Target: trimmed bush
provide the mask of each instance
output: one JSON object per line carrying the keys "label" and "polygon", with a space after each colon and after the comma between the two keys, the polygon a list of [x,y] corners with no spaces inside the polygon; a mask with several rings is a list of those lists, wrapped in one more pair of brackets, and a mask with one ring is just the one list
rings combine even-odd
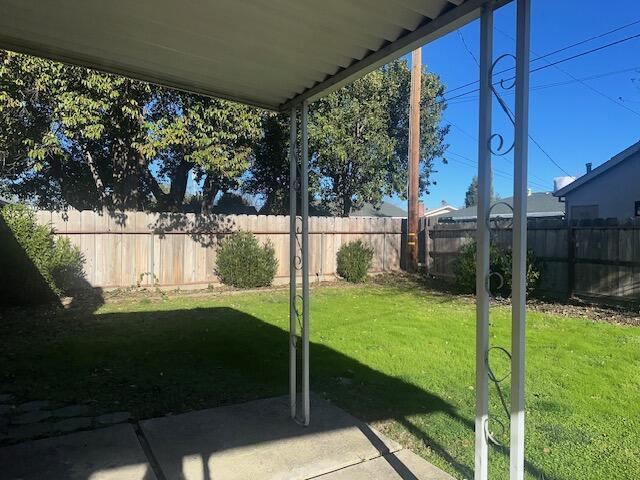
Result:
{"label": "trimmed bush", "polygon": [[1,263],[3,275],[1,290],[2,303],[15,304],[33,304],[51,300],[62,294],[68,294],[79,288],[84,278],[83,266],[84,259],[80,251],[65,238],[60,238],[56,240],[50,227],[37,224],[33,211],[23,205],[22,204],[4,205],[0,211],[0,241],[3,252]]}
{"label": "trimmed bush", "polygon": [[274,248],[269,240],[266,245],[261,245],[253,233],[240,231],[232,234],[222,240],[217,251],[216,272],[222,283],[239,288],[253,288],[271,285],[276,273],[278,266]]}
{"label": "trimmed bush", "polygon": [[344,245],[340,248],[337,254],[337,274],[349,282],[361,282],[366,278],[368,270],[371,266],[374,252],[373,249],[364,244],[362,241],[358,240]]}
{"label": "trimmed bush", "polygon": [[78,290],[82,287],[84,276],[83,265],[84,267],[84,257],[78,247],[72,244],[68,238],[58,238],[55,243],[49,266],[52,278],[57,288],[63,293],[68,294]]}
{"label": "trimmed bush", "polygon": [[[493,296],[509,297],[511,293],[512,281],[512,253],[511,249],[502,249],[494,245],[490,245],[490,270],[501,275],[504,280],[502,284],[496,275],[492,275],[490,282],[490,290]],[[476,253],[477,249],[476,242],[474,241],[462,247],[457,259],[455,267],[456,284],[464,293],[476,293]],[[527,295],[533,294],[539,283],[541,275],[541,267],[532,250],[527,250]]]}

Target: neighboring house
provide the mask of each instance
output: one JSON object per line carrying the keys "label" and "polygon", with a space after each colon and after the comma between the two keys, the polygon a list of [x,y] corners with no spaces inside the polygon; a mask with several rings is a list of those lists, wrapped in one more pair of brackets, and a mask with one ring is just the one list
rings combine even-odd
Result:
{"label": "neighboring house", "polygon": [[592,170],[591,163],[587,164],[587,173],[555,192],[554,195],[566,204],[567,219],[574,220],[597,218],[619,218],[640,217],[640,141],[616,155],[606,162]]}
{"label": "neighboring house", "polygon": [[458,209],[451,205],[446,204],[434,209],[430,209],[425,210],[423,217],[426,218],[431,218],[435,219],[440,217],[447,216],[453,212],[457,211]]}
{"label": "neighboring house", "polygon": [[[529,193],[527,200],[527,218],[563,218],[565,213],[563,204],[549,192],[541,192],[539,193]],[[440,222],[448,222],[473,221],[477,219],[477,206],[472,206],[455,211],[440,217]],[[512,218],[513,214],[512,210],[506,205],[513,206],[513,197],[509,197],[493,203],[495,205],[491,210],[491,219]]]}
{"label": "neighboring house", "polygon": [[365,203],[360,209],[354,210],[350,213],[349,217],[378,217],[407,218],[407,212],[401,208],[388,202],[382,202],[379,207],[377,207],[369,203]]}

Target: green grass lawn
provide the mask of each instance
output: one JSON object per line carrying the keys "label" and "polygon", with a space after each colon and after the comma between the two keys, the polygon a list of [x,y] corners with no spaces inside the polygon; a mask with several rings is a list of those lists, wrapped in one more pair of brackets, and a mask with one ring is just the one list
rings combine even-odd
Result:
{"label": "green grass lawn", "polygon": [[[288,387],[288,291],[267,291],[256,293],[194,297],[175,295],[162,298],[135,298],[108,302],[95,311],[78,309],[62,312],[14,312],[3,315],[0,327],[3,345],[0,355],[0,390],[14,393],[20,399],[47,399],[64,402],[90,402],[100,411],[128,410],[141,418],[284,394]],[[369,284],[359,287],[331,286],[312,289],[311,324],[311,388],[360,418],[371,423],[458,478],[472,478],[473,457],[475,305],[468,299],[432,293],[411,285]],[[527,336],[527,423],[526,454],[529,479],[640,479],[640,328],[529,312]],[[509,347],[510,314],[507,308],[495,307],[491,317],[491,344]],[[504,448],[493,447],[490,454],[492,478],[508,478],[508,458]],[[491,358],[496,375],[508,374],[508,363],[498,355]],[[492,416],[504,418],[492,386]]]}

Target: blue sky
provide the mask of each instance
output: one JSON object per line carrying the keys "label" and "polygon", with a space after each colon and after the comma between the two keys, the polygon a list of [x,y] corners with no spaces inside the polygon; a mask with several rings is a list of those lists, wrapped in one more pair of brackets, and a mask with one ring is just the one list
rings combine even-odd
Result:
{"label": "blue sky", "polygon": [[[640,139],[640,37],[561,64],[559,68],[579,79],[607,73],[600,78],[584,80],[585,86],[553,66],[531,74],[530,132],[533,137],[565,171],[575,176],[583,175],[586,162],[592,162],[595,167]],[[611,0],[605,3],[593,0],[532,0],[532,58],[630,23],[640,20],[640,4],[635,0]],[[456,207],[462,205],[465,192],[475,172],[477,155],[478,106],[477,93],[449,101],[443,120],[452,124],[447,141],[450,145],[447,165],[439,165],[433,179],[438,182],[422,200],[428,208],[438,207],[443,199]],[[462,38],[476,59],[479,53],[479,20],[422,48],[423,63],[451,89],[478,79],[478,68],[472,56],[465,48]],[[553,163],[530,141],[529,152],[529,184],[534,191],[551,191],[554,177],[567,175]],[[515,2],[495,12],[494,59],[504,53],[515,53]],[[502,197],[511,196],[513,161],[510,156],[493,158],[495,191]],[[630,27],[547,58],[551,62],[639,33],[639,23]],[[505,123],[505,117],[494,100],[494,132],[503,133],[507,142],[512,139],[512,125]],[[532,63],[532,68],[545,65],[544,59]],[[506,94],[505,99],[513,106],[513,95]],[[404,202],[393,198],[393,203],[405,206]],[[474,88],[475,86],[450,94],[454,95]],[[505,67],[513,66],[506,60]],[[628,71],[609,75],[622,70]]]}

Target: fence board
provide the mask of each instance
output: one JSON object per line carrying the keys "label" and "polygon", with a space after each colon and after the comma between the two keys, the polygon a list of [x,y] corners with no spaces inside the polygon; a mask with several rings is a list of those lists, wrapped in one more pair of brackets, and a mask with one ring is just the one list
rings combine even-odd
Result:
{"label": "fence board", "polygon": [[[624,221],[614,222],[595,221],[572,227],[575,239],[574,243],[570,240],[569,227],[561,221],[529,220],[528,246],[543,263],[540,292],[562,296],[569,294],[571,278],[575,279],[572,293],[584,297],[640,301],[640,223]],[[429,255],[428,272],[437,277],[454,279],[455,262],[460,250],[465,243],[472,240],[476,226],[476,222],[451,224],[438,224],[429,226],[426,235]],[[492,242],[503,248],[511,247],[511,223],[502,221],[492,231]]]}
{"label": "fence board", "polygon": [[[216,251],[219,240],[232,231],[245,230],[254,232],[261,243],[271,240],[279,264],[276,277],[281,282],[289,279],[289,216],[175,214],[171,213],[69,211],[65,212],[37,211],[37,218],[40,223],[51,225],[57,235],[65,235],[80,248],[85,258],[85,271],[87,282],[94,287],[128,287],[137,285],[180,286],[217,283],[215,272]],[[372,246],[374,253],[372,271],[395,270],[400,269],[402,219],[310,217],[310,275],[320,280],[336,275],[336,253],[345,242],[360,239]]]}

